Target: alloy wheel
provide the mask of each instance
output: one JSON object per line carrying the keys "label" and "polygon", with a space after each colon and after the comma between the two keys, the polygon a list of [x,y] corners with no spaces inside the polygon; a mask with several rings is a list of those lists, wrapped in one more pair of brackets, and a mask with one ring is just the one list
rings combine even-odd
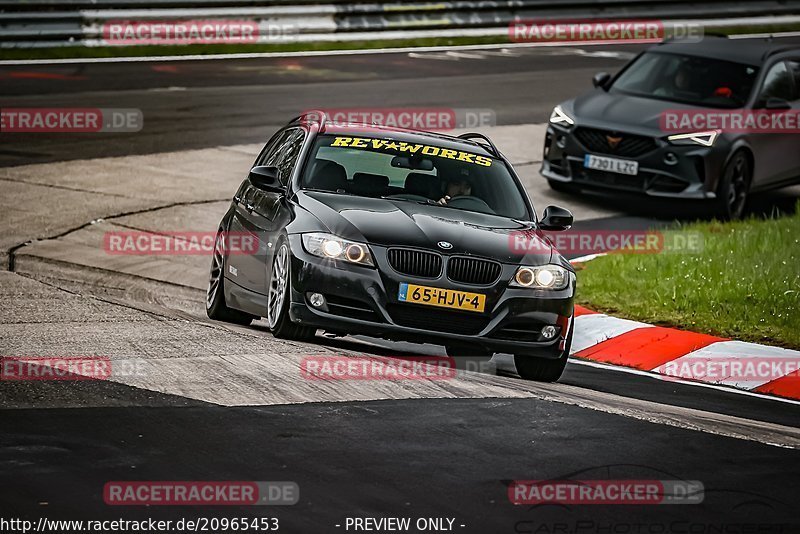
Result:
{"label": "alloy wheel", "polygon": [[220,281],[223,274],[222,272],[224,263],[224,246],[222,233],[218,232],[215,240],[215,244],[213,253],[208,286],[206,304],[207,309],[210,309],[213,303],[220,286]]}
{"label": "alloy wheel", "polygon": [[748,187],[748,171],[746,158],[740,153],[732,164],[730,181],[727,194],[727,201],[731,218],[739,218],[743,211],[746,200]]}
{"label": "alloy wheel", "polygon": [[269,328],[273,329],[277,324],[283,311],[284,304],[288,282],[288,274],[289,270],[288,261],[288,247],[284,244],[280,246],[274,258],[272,273],[269,290],[268,299],[267,319]]}

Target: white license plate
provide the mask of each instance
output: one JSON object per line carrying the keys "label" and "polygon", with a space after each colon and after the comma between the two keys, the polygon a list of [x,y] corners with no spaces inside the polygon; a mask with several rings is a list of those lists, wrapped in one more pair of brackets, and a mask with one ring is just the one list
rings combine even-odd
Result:
{"label": "white license plate", "polygon": [[609,157],[605,157],[587,154],[584,159],[584,166],[587,168],[611,172],[628,175],[638,175],[638,162]]}

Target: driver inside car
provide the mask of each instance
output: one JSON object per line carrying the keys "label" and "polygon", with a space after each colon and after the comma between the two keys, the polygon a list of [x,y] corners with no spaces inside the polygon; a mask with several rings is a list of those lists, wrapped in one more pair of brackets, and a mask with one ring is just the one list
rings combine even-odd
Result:
{"label": "driver inside car", "polygon": [[472,187],[470,182],[464,178],[455,178],[457,179],[448,180],[444,195],[438,202],[439,204],[446,205],[448,201],[452,198],[460,196],[470,196],[472,191]]}
{"label": "driver inside car", "polygon": [[685,63],[680,65],[679,65],[675,73],[665,86],[657,88],[652,92],[656,95],[661,96],[673,96],[673,97],[690,92],[691,72],[689,67]]}

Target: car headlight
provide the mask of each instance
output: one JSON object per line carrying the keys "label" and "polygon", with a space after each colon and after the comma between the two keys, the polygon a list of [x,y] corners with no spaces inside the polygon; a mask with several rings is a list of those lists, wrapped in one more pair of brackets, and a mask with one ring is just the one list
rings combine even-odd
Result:
{"label": "car headlight", "polygon": [[570,279],[568,270],[562,267],[555,265],[545,265],[534,267],[519,267],[510,283],[511,287],[516,287],[551,290],[561,290],[566,288],[569,284]]}
{"label": "car headlight", "polygon": [[323,258],[344,261],[348,263],[370,266],[375,266],[367,244],[350,241],[331,234],[323,233],[307,233],[302,235],[302,241],[304,249],[311,254]]}
{"label": "car headlight", "polygon": [[568,115],[564,112],[560,105],[557,105],[553,110],[549,119],[550,123],[557,124],[566,125],[570,125],[574,124],[574,120]]}
{"label": "car headlight", "polygon": [[709,131],[671,135],[667,137],[669,142],[675,145],[700,145],[709,147],[713,145],[716,139],[720,135],[720,130]]}

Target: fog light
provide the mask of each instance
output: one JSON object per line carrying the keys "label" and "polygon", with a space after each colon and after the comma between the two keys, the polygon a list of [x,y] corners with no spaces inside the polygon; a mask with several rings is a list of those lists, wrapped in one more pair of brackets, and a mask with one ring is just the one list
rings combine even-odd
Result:
{"label": "fog light", "polygon": [[560,134],[557,138],[556,143],[558,147],[562,149],[566,147],[567,141],[566,136]]}
{"label": "fog light", "polygon": [[557,330],[555,326],[549,325],[542,328],[541,333],[542,337],[547,340],[554,338],[557,334]]}
{"label": "fog light", "polygon": [[678,163],[678,157],[675,153],[671,152],[667,152],[664,157],[664,162],[669,165],[674,165]]}
{"label": "fog light", "polygon": [[311,293],[309,296],[309,301],[313,307],[318,308],[325,306],[325,299],[323,295],[319,293]]}

